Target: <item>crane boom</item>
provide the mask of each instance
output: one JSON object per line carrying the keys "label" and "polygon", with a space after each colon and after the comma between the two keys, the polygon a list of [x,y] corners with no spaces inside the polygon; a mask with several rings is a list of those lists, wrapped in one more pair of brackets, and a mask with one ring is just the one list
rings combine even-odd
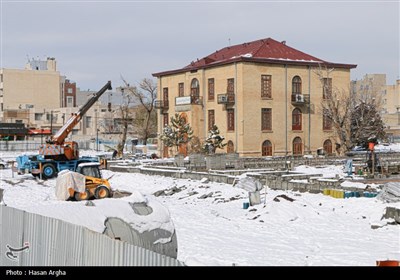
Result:
{"label": "crane boom", "polygon": [[65,124],[61,128],[48,142],[50,144],[56,144],[61,145],[65,140],[68,135],[72,130],[79,122],[82,118],[83,116],[93,105],[100,97],[106,90],[112,90],[111,81],[108,81],[106,85],[96,93],[82,106],[81,106],[77,112],[71,115],[71,116]]}
{"label": "crane boom", "polygon": [[45,145],[41,145],[39,149],[39,154],[45,156],[43,158],[58,161],[68,161],[75,160],[79,159],[79,148],[78,143],[73,141],[69,142],[65,142],[65,140],[74,127],[79,123],[83,116],[93,105],[100,97],[106,90],[112,90],[111,81],[108,81],[106,85],[91,97],[77,112],[72,114],[68,120],[58,132],[48,141],[47,140]]}

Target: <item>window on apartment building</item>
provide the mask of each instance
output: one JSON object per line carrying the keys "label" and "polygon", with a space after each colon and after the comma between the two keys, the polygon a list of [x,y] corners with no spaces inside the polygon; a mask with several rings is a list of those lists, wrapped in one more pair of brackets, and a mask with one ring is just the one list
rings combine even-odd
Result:
{"label": "window on apartment building", "polygon": [[68,88],[67,91],[67,93],[72,94],[73,92],[72,88]]}
{"label": "window on apartment building", "polygon": [[163,117],[163,126],[166,127],[168,125],[169,121],[169,115],[168,114],[164,114]]}
{"label": "window on apartment building", "polygon": [[302,113],[300,109],[296,108],[292,111],[292,130],[302,130]]}
{"label": "window on apartment building", "polygon": [[192,78],[191,85],[191,97],[196,98],[200,97],[199,96],[199,91],[200,93],[199,86],[199,82],[195,77],[193,80]]}
{"label": "window on apartment building", "polygon": [[214,84],[214,78],[210,78],[209,80],[208,78],[208,100],[214,100],[215,96],[214,89],[215,85]]}
{"label": "window on apartment building", "polygon": [[74,97],[70,96],[67,96],[66,99],[67,102],[66,107],[73,107],[74,103],[73,105],[74,101]]}
{"label": "window on apartment building", "polygon": [[227,79],[227,94],[234,94],[235,89],[234,88],[234,78],[229,78],[231,79]]}
{"label": "window on apartment building", "polygon": [[90,128],[92,125],[92,117],[90,116],[86,116],[86,128]]}
{"label": "window on apartment building", "polygon": [[163,89],[163,99],[161,100],[166,101],[167,101],[169,97],[168,94],[169,96],[168,91],[168,87],[164,88]]}
{"label": "window on apartment building", "polygon": [[213,110],[208,110],[208,130],[211,130],[213,126],[215,123],[215,111]]}
{"label": "window on apartment building", "polygon": [[4,111],[4,104],[2,103],[1,102],[0,107],[1,107],[0,110],[3,111]]}
{"label": "window on apartment building", "polygon": [[234,109],[227,109],[227,125],[228,131],[234,131],[235,129],[235,118]]}
{"label": "window on apartment building", "polygon": [[39,121],[42,120],[43,114],[41,113],[35,113],[35,121]]}
{"label": "window on apartment building", "polygon": [[272,98],[272,76],[270,75],[261,75],[261,97],[264,98]]}
{"label": "window on apartment building", "polygon": [[47,121],[51,121],[53,116],[52,117],[52,113],[46,113],[46,119]]}
{"label": "window on apartment building", "polygon": [[326,100],[331,98],[332,92],[332,78],[323,78],[323,99]]}
{"label": "window on apartment building", "polygon": [[272,156],[272,144],[269,140],[265,140],[262,144],[262,156]]}
{"label": "window on apartment building", "polygon": [[325,109],[323,111],[323,130],[332,130],[332,120],[329,118],[328,111],[329,110]]}
{"label": "window on apartment building", "polygon": [[295,76],[292,80],[292,93],[293,95],[297,94],[301,94],[302,92],[302,82],[300,77],[299,76]]}
{"label": "window on apartment building", "polygon": [[178,86],[178,95],[179,97],[183,97],[184,95],[184,83],[179,83]]}
{"label": "window on apartment building", "polygon": [[268,131],[272,130],[272,109],[270,108],[262,108],[261,111],[261,130],[264,131]]}

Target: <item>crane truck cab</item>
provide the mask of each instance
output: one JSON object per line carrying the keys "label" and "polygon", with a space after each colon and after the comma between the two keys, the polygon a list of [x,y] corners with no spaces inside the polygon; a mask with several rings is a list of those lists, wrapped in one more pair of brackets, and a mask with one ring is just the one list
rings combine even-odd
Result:
{"label": "crane truck cab", "polygon": [[108,179],[103,179],[100,170],[100,163],[94,162],[88,162],[86,163],[82,163],[78,165],[76,172],[81,174],[85,176],[85,192],[77,192],[72,188],[70,188],[70,196],[75,198],[77,201],[89,199],[93,197],[96,199],[101,199],[112,196],[112,192],[110,184]]}

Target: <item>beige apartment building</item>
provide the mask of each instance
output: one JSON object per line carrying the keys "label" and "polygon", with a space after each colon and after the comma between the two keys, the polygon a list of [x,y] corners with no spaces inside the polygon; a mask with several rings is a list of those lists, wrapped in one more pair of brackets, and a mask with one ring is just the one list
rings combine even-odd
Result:
{"label": "beige apartment building", "polygon": [[60,91],[62,86],[60,73],[56,69],[56,62],[54,58],[47,58],[47,61],[33,60],[27,63],[24,69],[8,69],[4,68],[0,69],[0,118],[7,122],[7,110],[13,110],[35,108],[38,110],[49,108],[56,108],[61,107]]}
{"label": "beige apartment building", "polygon": [[397,80],[395,85],[387,85],[386,74],[365,74],[362,79],[352,81],[352,91],[356,93],[361,93],[373,96],[379,99],[381,116],[386,127],[385,131],[390,142],[400,142],[400,80]]}
{"label": "beige apartment building", "polygon": [[[180,69],[160,72],[152,74],[158,78],[158,99],[155,106],[159,109],[158,133],[162,133],[163,127],[169,123],[170,117],[177,113],[182,114],[194,130],[194,135],[204,142],[210,128],[216,124],[228,143],[225,151],[217,150],[217,152],[236,152],[243,156],[262,156],[311,154],[322,148],[329,154],[335,153],[335,135],[331,124],[322,116],[321,103],[327,95],[323,88],[329,90],[333,88],[348,90],[350,83],[350,70],[357,65],[328,62],[299,51],[287,45],[285,41],[281,42],[268,38],[223,48]],[[321,80],[315,71],[322,68],[335,68],[330,74]],[[160,155],[168,156],[168,148],[160,147]]]}
{"label": "beige apartment building", "polygon": [[383,103],[383,112],[382,117],[386,126],[386,131],[389,141],[392,142],[400,143],[400,79],[397,79],[395,85],[386,85],[385,87]]}
{"label": "beige apartment building", "polygon": [[[24,139],[39,138],[43,138],[50,135],[60,129],[63,125],[70,117],[74,113],[91,97],[94,92],[87,94],[80,92],[78,101],[76,83],[69,81],[65,76],[61,76],[59,71],[57,71],[57,64],[55,58],[48,58],[45,60],[40,60],[32,59],[26,64],[24,69],[12,69],[4,68],[0,69],[0,123],[23,123],[28,130],[28,134]],[[104,133],[115,133],[114,117],[110,116],[111,112],[106,104],[102,104],[98,101],[86,114],[81,121],[72,131],[70,138],[78,139],[83,138],[83,139],[94,138]],[[116,106],[112,106],[111,110],[116,110]]]}

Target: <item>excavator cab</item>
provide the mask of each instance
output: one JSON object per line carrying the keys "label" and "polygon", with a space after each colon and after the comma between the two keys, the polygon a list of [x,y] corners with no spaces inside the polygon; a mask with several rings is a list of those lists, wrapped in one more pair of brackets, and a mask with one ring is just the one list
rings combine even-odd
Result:
{"label": "excavator cab", "polygon": [[85,176],[85,191],[81,193],[79,192],[74,192],[74,194],[70,194],[72,198],[72,196],[78,201],[82,200],[86,200],[92,197],[97,198],[95,199],[100,199],[112,196],[112,192],[110,184],[107,179],[103,179],[100,170],[100,164],[95,162],[89,162],[87,163],[82,163],[78,165],[76,172],[81,174]]}

